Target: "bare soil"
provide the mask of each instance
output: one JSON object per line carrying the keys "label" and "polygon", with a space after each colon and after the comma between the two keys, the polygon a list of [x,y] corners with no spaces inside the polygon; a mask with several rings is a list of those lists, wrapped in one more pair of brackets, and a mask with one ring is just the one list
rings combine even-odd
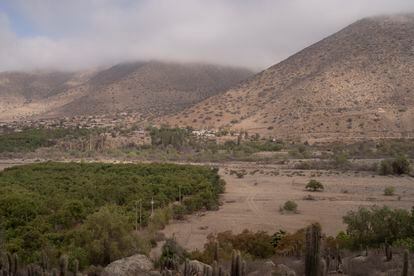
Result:
{"label": "bare soil", "polygon": [[[336,235],[339,231],[346,230],[341,218],[350,210],[356,210],[359,206],[386,205],[391,207],[411,209],[414,201],[414,178],[410,177],[379,176],[364,172],[313,171],[287,170],[278,165],[264,166],[238,163],[222,165],[220,169],[220,175],[227,181],[226,190],[221,199],[222,205],[219,210],[200,213],[189,216],[185,221],[174,221],[163,230],[164,234],[168,237],[174,236],[181,245],[190,250],[202,249],[208,235],[224,231],[230,230],[236,233],[246,229],[257,231],[261,230],[273,233],[280,229],[288,231],[295,231],[314,222],[320,222],[324,232],[330,235]],[[294,200],[298,205],[298,214],[282,214],[279,210],[286,200]],[[305,185],[311,179],[316,179],[322,182],[325,187],[324,192],[310,192],[305,190]],[[384,196],[383,191],[386,186],[395,186],[395,196]],[[238,178],[235,174],[230,175],[231,170],[244,170],[248,173],[242,178]],[[304,197],[311,194],[316,200],[305,200]]]}

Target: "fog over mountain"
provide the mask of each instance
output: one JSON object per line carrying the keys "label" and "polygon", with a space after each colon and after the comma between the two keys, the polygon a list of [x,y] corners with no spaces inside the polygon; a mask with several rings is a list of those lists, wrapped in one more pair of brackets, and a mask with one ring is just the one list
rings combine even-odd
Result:
{"label": "fog over mountain", "polygon": [[70,0],[1,0],[0,5],[0,71],[46,69],[76,70],[128,61],[157,59],[166,61],[205,62],[248,67],[255,69],[262,69],[281,60],[360,18],[378,14],[405,13],[414,11],[414,0],[294,0],[290,1],[272,0],[253,1],[239,0],[220,1],[184,0],[177,1],[161,0],[104,0],[100,1]]}

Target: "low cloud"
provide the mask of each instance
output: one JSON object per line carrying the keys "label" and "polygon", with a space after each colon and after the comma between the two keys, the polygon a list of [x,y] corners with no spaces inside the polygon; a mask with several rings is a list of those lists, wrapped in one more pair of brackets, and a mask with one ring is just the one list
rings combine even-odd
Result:
{"label": "low cloud", "polygon": [[[206,62],[262,69],[279,61],[332,33],[361,18],[378,14],[388,14],[414,11],[414,0],[260,0],[256,1],[242,0],[83,0],[4,0],[8,3],[9,11],[0,11],[0,71],[9,70],[53,69],[70,70],[83,69],[125,61],[154,59],[176,61]],[[22,35],[15,31],[18,20],[23,18],[30,26],[30,31]]]}

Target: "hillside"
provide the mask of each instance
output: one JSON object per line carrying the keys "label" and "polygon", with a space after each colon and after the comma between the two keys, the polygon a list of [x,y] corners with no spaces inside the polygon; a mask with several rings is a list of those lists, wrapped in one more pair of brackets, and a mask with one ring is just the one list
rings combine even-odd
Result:
{"label": "hillside", "polygon": [[17,120],[35,118],[60,117],[67,116],[109,114],[128,111],[138,113],[144,118],[168,114],[180,111],[211,96],[221,93],[251,75],[250,71],[244,69],[202,64],[189,64],[167,63],[151,61],[152,62],[143,62],[125,63],[101,70],[93,70],[82,72],[36,72],[32,73],[16,72],[10,72],[0,73],[0,121]]}
{"label": "hillside", "polygon": [[244,130],[283,139],[289,138],[311,141],[329,141],[341,139],[389,138],[394,137],[414,137],[414,15],[399,15],[368,18],[359,21],[258,74],[224,93],[206,100],[170,118],[164,118],[163,121],[175,125],[189,125],[199,128],[212,128],[227,127]]}

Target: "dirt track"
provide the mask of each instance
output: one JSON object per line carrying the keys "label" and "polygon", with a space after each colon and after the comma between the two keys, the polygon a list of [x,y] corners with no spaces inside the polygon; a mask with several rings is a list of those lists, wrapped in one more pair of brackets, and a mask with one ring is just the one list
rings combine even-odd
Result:
{"label": "dirt track", "polygon": [[[235,232],[240,232],[244,229],[268,231],[272,233],[280,229],[294,231],[316,221],[321,222],[324,232],[331,235],[336,235],[338,231],[346,229],[341,218],[350,210],[355,210],[360,206],[375,205],[384,205],[409,209],[413,206],[414,198],[414,179],[410,177],[397,177],[373,175],[366,173],[342,173],[331,171],[316,172],[312,171],[283,170],[278,166],[254,169],[250,167],[246,170],[248,174],[241,178],[229,174],[229,170],[239,170],[243,168],[242,164],[221,167],[220,174],[227,181],[226,192],[222,197],[223,204],[218,211],[201,213],[190,216],[184,221],[176,221],[167,226],[163,232],[169,237],[174,236],[181,245],[188,249],[202,248],[208,234],[231,230]],[[299,214],[281,214],[278,209],[286,200],[294,200],[298,205]],[[322,181],[326,191],[313,193],[304,190],[305,184],[312,178]],[[396,190],[395,196],[384,196],[383,191],[386,186],[394,186]],[[316,200],[304,200],[305,196],[311,194]],[[256,171],[254,175],[248,173]]]}

